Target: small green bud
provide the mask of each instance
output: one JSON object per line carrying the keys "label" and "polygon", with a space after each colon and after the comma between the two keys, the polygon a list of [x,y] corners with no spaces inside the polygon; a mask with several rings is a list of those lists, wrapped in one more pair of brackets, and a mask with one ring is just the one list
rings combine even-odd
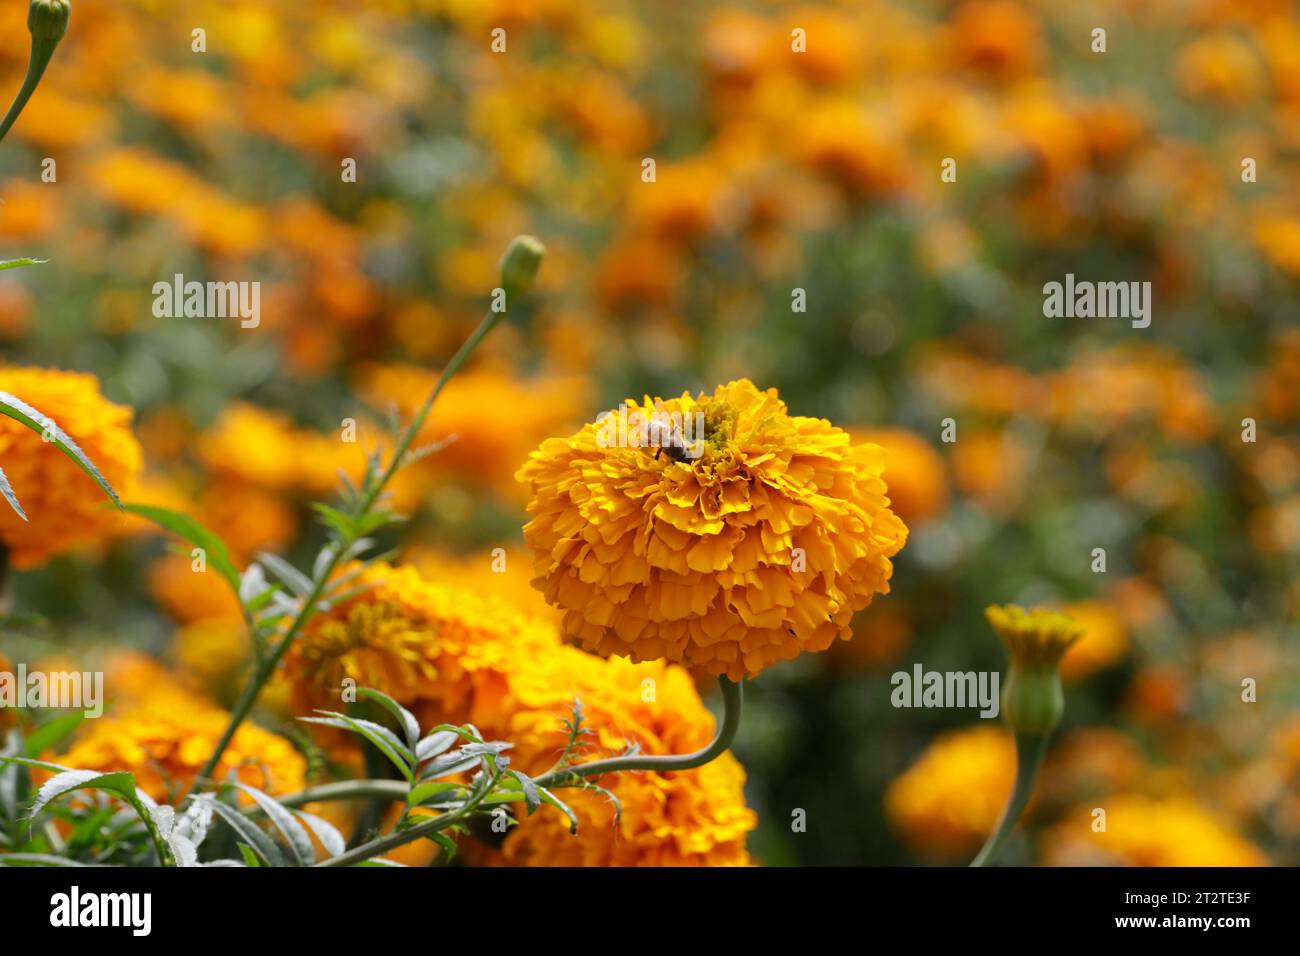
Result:
{"label": "small green bud", "polygon": [[32,0],[29,7],[28,27],[34,42],[56,45],[65,34],[70,16],[70,0]]}
{"label": "small green bud", "polygon": [[510,293],[520,293],[532,286],[545,254],[545,246],[533,236],[521,235],[512,240],[502,258],[500,266],[503,287]]}
{"label": "small green bud", "polygon": [[1002,714],[1008,725],[1018,734],[1046,735],[1056,728],[1063,716],[1065,705],[1063,691],[1058,671],[1054,668],[1021,668],[1013,664],[1009,671],[1002,695]]}
{"label": "small green bud", "polygon": [[1042,608],[1026,609],[1013,605],[987,607],[985,615],[1008,649],[1010,668],[1002,695],[1003,716],[1011,728],[1019,734],[1047,735],[1060,723],[1064,712],[1064,696],[1059,673],[1060,663],[1066,652],[1082,636],[1082,627],[1068,616]]}

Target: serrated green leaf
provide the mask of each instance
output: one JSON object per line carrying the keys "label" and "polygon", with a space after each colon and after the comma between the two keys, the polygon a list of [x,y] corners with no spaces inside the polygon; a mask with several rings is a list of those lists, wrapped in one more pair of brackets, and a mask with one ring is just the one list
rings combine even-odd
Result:
{"label": "serrated green leaf", "polygon": [[570,823],[570,833],[575,836],[578,831],[579,821],[573,810],[546,788],[538,786],[536,788],[543,802],[560,810],[568,819]]}
{"label": "serrated green leaf", "polygon": [[327,716],[298,718],[300,721],[347,730],[360,734],[368,740],[392,762],[410,783],[414,778],[412,767],[413,755],[409,753],[406,746],[388,729],[372,722],[329,711],[317,711]]}
{"label": "serrated green leaf", "polygon": [[517,770],[511,769],[506,773],[517,782],[524,795],[527,814],[531,816],[541,804],[541,797],[538,788],[531,777]]}
{"label": "serrated green leaf", "polygon": [[277,867],[285,865],[284,857],[272,839],[255,824],[236,809],[219,800],[213,803],[213,810],[221,817],[262,861],[267,866]]}
{"label": "serrated green leaf", "polygon": [[226,580],[237,596],[240,588],[240,576],[223,541],[188,515],[158,506],[130,502],[123,507],[126,511],[144,518],[204,550],[207,562]]}
{"label": "serrated green leaf", "polygon": [[63,431],[51,418],[15,396],[5,392],[0,392],[0,413],[24,425],[44,438],[48,435],[48,440],[72,460],[89,476],[94,480],[120,510],[123,506],[120,498],[95,465],[68,434]]}
{"label": "serrated green leaf", "polygon": [[433,796],[446,792],[463,789],[462,785],[454,783],[438,782],[426,782],[413,787],[408,794],[407,803],[411,806],[420,805]]}
{"label": "serrated green leaf", "polygon": [[0,492],[11,507],[23,521],[28,521],[27,516],[13,490],[11,484],[2,469],[0,469]]}
{"label": "serrated green leaf", "polygon": [[376,702],[391,714],[403,728],[411,756],[415,754],[420,740],[420,731],[419,724],[413,714],[389,696],[373,688],[364,687],[357,690],[358,697]]}
{"label": "serrated green leaf", "polygon": [[313,588],[313,582],[299,570],[279,556],[268,552],[259,552],[257,558],[267,569],[274,574],[299,597],[305,598],[310,594]]}
{"label": "serrated green leaf", "polygon": [[440,831],[434,831],[426,836],[439,846],[443,851],[445,855],[445,861],[449,862],[453,861],[457,854],[458,848],[457,842],[445,833]]}
{"label": "serrated green leaf", "polygon": [[257,788],[241,783],[235,783],[238,789],[252,797],[258,806],[284,836],[291,855],[298,866],[309,866],[316,861],[315,849],[308,832],[296,818],[285,807]]}
{"label": "serrated green leaf", "polygon": [[334,825],[320,817],[301,810],[295,810],[296,815],[304,822],[320,842],[330,857],[342,854],[346,848],[346,840],[340,832]]}
{"label": "serrated green leaf", "polygon": [[454,731],[435,731],[417,742],[415,750],[417,763],[421,763],[444,752],[460,739],[460,735]]}
{"label": "serrated green leaf", "polygon": [[123,771],[105,773],[100,771],[72,769],[57,774],[39,788],[28,815],[33,818],[54,799],[75,791],[85,789],[101,789],[116,793],[131,802],[137,801],[135,778],[131,773]]}
{"label": "serrated green leaf", "polygon": [[435,780],[449,775],[474,769],[481,763],[481,756],[476,755],[466,756],[459,750],[436,757],[425,767],[420,776],[420,780]]}

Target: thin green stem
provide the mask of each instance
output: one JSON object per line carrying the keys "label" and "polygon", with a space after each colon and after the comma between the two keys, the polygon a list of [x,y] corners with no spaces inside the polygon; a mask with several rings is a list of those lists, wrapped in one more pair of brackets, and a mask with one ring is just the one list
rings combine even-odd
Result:
{"label": "thin green stem", "polygon": [[[316,609],[323,594],[346,549],[346,545],[333,547],[331,558],[316,579],[300,610],[281,639],[269,654],[257,663],[233,709],[227,726],[211,755],[199,771],[193,786],[211,778],[237,730],[252,709],[263,687]],[[434,387],[414,418],[401,435],[388,465],[380,477],[365,489],[354,510],[354,518],[364,514],[372,508],[387,484],[396,473],[415,438],[423,426],[436,399],[452,376],[456,374],[490,331],[500,322],[505,313],[488,310],[476,329],[445,366]]]}
{"label": "thin green stem", "polygon": [[52,57],[57,44],[33,41],[27,72],[20,90],[0,124],[0,140],[3,140],[35,91]]}
{"label": "thin green stem", "polygon": [[723,697],[724,708],[722,720],[714,739],[707,747],[693,753],[680,755],[637,755],[609,758],[557,769],[536,778],[535,784],[545,787],[556,786],[571,778],[585,778],[605,773],[633,771],[651,771],[666,772],[687,770],[707,764],[729,749],[740,724],[743,706],[743,684],[720,676],[719,683]]}
{"label": "thin green stem", "polygon": [[482,786],[476,796],[458,808],[405,829],[381,837],[315,864],[318,867],[341,867],[359,863],[448,827],[472,814],[493,790],[499,777],[499,773],[491,777],[491,782]]}
{"label": "thin green stem", "polygon": [[276,799],[285,806],[298,807],[314,802],[318,802],[357,799],[386,799],[396,801],[405,801],[410,788],[406,781],[377,779],[339,781],[310,788]]}
{"label": "thin green stem", "polygon": [[[634,771],[681,771],[701,766],[714,760],[729,748],[736,734],[741,719],[743,699],[743,684],[723,677],[719,679],[724,701],[723,718],[713,741],[700,751],[681,755],[616,757],[558,769],[536,778],[534,782],[543,787],[563,786],[571,782],[604,773]],[[446,828],[467,817],[481,805],[501,803],[500,799],[489,799],[492,788],[486,786],[476,798],[458,809],[441,814],[415,826],[376,839],[315,865],[322,867],[348,866],[371,858]],[[280,799],[286,806],[298,806],[318,800],[366,798],[404,800],[409,787],[401,781],[363,780],[341,782],[308,789]]]}
{"label": "thin green stem", "polygon": [[1050,735],[1016,733],[1015,738],[1017,757],[1017,772],[1012,792],[996,826],[983,847],[971,863],[971,867],[980,867],[985,865],[1015,825],[1032,793],[1037,775],[1046,752]]}

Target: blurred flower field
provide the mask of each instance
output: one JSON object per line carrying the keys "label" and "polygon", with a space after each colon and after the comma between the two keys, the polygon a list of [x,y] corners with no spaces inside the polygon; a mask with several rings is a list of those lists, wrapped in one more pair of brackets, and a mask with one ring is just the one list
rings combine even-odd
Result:
{"label": "blurred flower field", "polygon": [[[754,676],[733,752],[696,770],[618,774],[612,793],[575,792],[576,837],[561,814],[529,816],[503,840],[465,836],[456,859],[474,865],[965,864],[994,829],[1017,772],[1011,732],[971,710],[895,708],[894,671],[1001,671],[1005,655],[983,609],[1009,602],[1063,610],[1083,628],[1061,663],[1066,711],[1004,863],[1052,865],[1295,865],[1300,863],[1300,101],[1300,8],[1287,0],[785,2],[508,0],[74,1],[70,26],[45,79],[0,149],[0,260],[32,255],[44,264],[0,273],[0,390],[30,401],[72,435],[125,500],[187,513],[223,540],[240,572],[269,551],[309,569],[323,536],[313,502],[334,500],[341,475],[362,486],[369,452],[389,453],[489,304],[503,249],[522,232],[547,246],[537,282],[440,395],[413,442],[423,456],[393,477],[389,506],[409,519],[375,534],[384,559],[358,573],[369,589],[307,623],[214,769],[277,796],[375,770],[347,734],[297,723],[346,678],[385,691],[426,725],[464,722],[513,743],[515,764],[540,775],[566,746],[568,706],[581,699],[591,754],[680,753],[707,746],[719,724],[713,678]],[[45,754],[73,767],[131,770],[151,798],[165,801],[191,788],[235,708],[256,653],[245,612],[214,566],[196,572],[190,546],[111,506],[71,460],[18,422],[0,417],[0,463],[31,520],[0,507],[6,566],[0,668],[104,672],[108,709]],[[596,415],[656,397],[751,427],[760,440],[684,499],[653,563],[698,582],[630,597],[621,586],[642,556],[615,491],[598,503],[567,495],[575,474],[625,481],[593,451]],[[747,551],[796,545],[802,510],[826,523],[833,583],[871,606],[817,605]],[[1152,322],[1044,316],[1044,285],[1065,278],[1152,283]],[[155,283],[260,282],[260,320],[157,315]],[[18,88],[27,60],[26,4],[0,1],[0,89]],[[736,516],[770,505],[727,481],[765,463],[789,493],[746,538]],[[708,585],[745,593],[745,636],[723,614],[687,626]],[[370,806],[315,804],[340,830],[377,825]],[[564,543],[584,523],[599,531],[599,571]],[[446,858],[442,845],[421,840],[389,855],[415,866]],[[791,453],[816,447],[820,466],[788,467]],[[832,521],[831,497],[862,505]]]}

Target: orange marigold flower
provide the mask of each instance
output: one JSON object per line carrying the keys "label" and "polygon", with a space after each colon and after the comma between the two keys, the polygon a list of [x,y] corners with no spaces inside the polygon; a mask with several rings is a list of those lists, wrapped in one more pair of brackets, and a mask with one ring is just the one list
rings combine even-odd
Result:
{"label": "orange marigold flower", "polygon": [[1026,667],[1058,667],[1063,656],[1083,634],[1084,627],[1068,615],[1038,607],[1027,610],[1017,605],[986,607],[986,618],[1005,644],[1013,664]]}
{"label": "orange marigold flower", "polygon": [[[487,362],[451,379],[416,439],[415,446],[441,445],[438,451],[415,466],[426,476],[451,476],[480,484],[486,482],[513,496],[520,488],[510,479],[520,460],[545,436],[579,421],[581,383],[575,378],[544,375],[523,379],[507,366]],[[360,368],[361,392],[377,408],[394,406],[405,421],[413,417],[437,381],[437,374],[419,367],[399,364],[382,365],[370,364]]]}
{"label": "orange marigold flower", "polygon": [[[714,736],[715,724],[686,671],[661,661],[635,664],[623,659],[603,659],[562,643],[554,626],[485,595],[426,581],[412,568],[376,564],[360,575],[371,587],[356,598],[316,619],[285,658],[297,709],[337,707],[343,678],[386,692],[416,714],[422,724],[472,722],[487,736],[512,741],[511,757],[521,769],[539,775],[561,755],[567,739],[564,721],[579,698],[590,734],[584,738],[580,760],[614,754],[635,741],[644,753],[679,753],[700,749]],[[624,804],[617,830],[608,798],[593,792],[563,791],[582,821],[578,836],[570,835],[567,821],[544,812],[529,818],[507,837],[502,851],[468,850],[483,862],[528,865],[672,865],[748,863],[744,838],[756,821],[743,799],[743,771],[729,755],[695,771],[612,775],[601,779]]]}
{"label": "orange marigold flower", "polygon": [[[52,443],[14,420],[0,416],[0,463],[28,517],[25,522],[6,505],[0,507],[0,539],[9,550],[14,567],[32,568],[72,548],[95,542],[124,526],[123,516],[105,504],[105,494],[86,473]],[[93,375],[48,369],[0,367],[0,391],[10,393],[52,418],[81,448],[123,498],[129,495],[142,467],[142,451],[131,429],[133,410],[105,400]]]}
{"label": "orange marigold flower", "polygon": [[[135,775],[138,785],[156,800],[166,800],[190,786],[229,722],[230,714],[176,683],[162,668],[154,668],[155,680],[148,689],[127,698],[117,713],[84,723],[85,729],[65,753],[42,758],[74,768],[106,771],[129,771]],[[233,769],[239,780],[273,794],[284,794],[303,789],[307,762],[288,740],[247,721],[240,727],[216,768],[214,778],[224,780]]]}
{"label": "orange marigold flower", "polygon": [[[564,790],[563,798],[580,817],[579,832],[571,835],[567,820],[555,814],[534,814],[509,833],[499,853],[472,853],[473,858],[494,864],[540,866],[631,866],[748,865],[745,838],[757,821],[743,799],[744,770],[729,753],[706,765],[688,772],[605,775],[597,780],[617,797],[623,809],[615,822],[615,808],[607,796],[591,791]],[[702,748],[714,737],[715,720],[702,703],[688,671],[662,661],[634,664],[624,658],[603,659],[558,642],[551,651],[510,674],[506,697],[475,708],[472,719],[483,731],[514,743],[511,758],[521,769],[537,776],[550,768],[563,750],[568,736],[564,722],[571,714],[575,699],[581,702],[584,724],[591,730],[577,762],[615,755],[632,743],[648,754],[685,753]]]}
{"label": "orange marigold flower", "polygon": [[[904,544],[908,529],[890,509],[884,481],[885,452],[875,444],[853,445],[849,435],[824,420],[791,415],[774,390],[763,391],[741,379],[693,399],[689,394],[664,402],[629,403],[569,438],[546,440],[517,474],[533,492],[524,538],[535,553],[536,585],[551,604],[565,610],[564,630],[601,655],[628,655],[637,661],[664,658],[706,673],[740,680],[803,651],[824,651],[837,636],[849,637],[851,615],[889,588],[893,556]],[[647,446],[639,438],[656,412],[678,417],[699,455],[694,459]]]}
{"label": "orange marigold flower", "polygon": [[211,567],[195,571],[197,564],[186,554],[165,554],[152,563],[147,573],[148,586],[152,595],[176,620],[185,623],[201,620],[225,619],[239,622],[242,614],[238,600],[219,573]]}
{"label": "orange marigold flower", "polygon": [[943,459],[931,444],[916,433],[902,428],[878,428],[850,432],[855,442],[867,442],[880,445],[886,452],[885,478],[890,490],[891,507],[904,521],[913,526],[934,517],[944,511],[948,502],[948,487]]}
{"label": "orange marigold flower", "polygon": [[912,846],[924,852],[941,856],[960,855],[976,848],[992,830],[1011,791],[1016,771],[1016,755],[1012,736],[1004,729],[990,725],[943,735],[931,745],[912,766],[892,782],[885,794],[884,804],[888,820]]}
{"label": "orange marigold flower", "polygon": [[1062,609],[1064,613],[1078,622],[1082,629],[1081,638],[1067,650],[1061,666],[1062,677],[1067,681],[1079,679],[1115,664],[1129,652],[1129,640],[1123,619],[1117,610],[1109,604],[1101,601],[1075,602]]}
{"label": "orange marigold flower", "polygon": [[[1269,862],[1262,852],[1235,832],[1229,823],[1188,796],[1177,795],[1159,800],[1136,794],[1119,794],[1075,808],[1045,839],[1045,861],[1050,865],[1203,866],[1263,866]],[[1097,805],[1106,811],[1106,828],[1101,832],[1090,826]]]}
{"label": "orange marigold flower", "polygon": [[375,563],[360,574],[356,582],[369,588],[355,599],[316,616],[286,655],[284,668],[293,686],[292,700],[296,713],[307,714],[314,708],[338,709],[343,679],[386,692],[414,712],[424,723],[437,724],[471,708],[477,687],[500,687],[508,670],[535,657],[541,649],[559,642],[552,628],[513,609],[508,603],[424,580],[414,568]]}

